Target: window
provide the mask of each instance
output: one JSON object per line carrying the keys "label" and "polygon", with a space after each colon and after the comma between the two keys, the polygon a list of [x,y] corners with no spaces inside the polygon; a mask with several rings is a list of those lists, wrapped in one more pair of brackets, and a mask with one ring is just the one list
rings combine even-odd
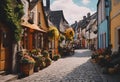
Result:
{"label": "window", "polygon": [[105,8],[105,0],[101,0],[98,6],[98,24],[100,24],[104,19],[105,21],[105,11],[106,13]]}
{"label": "window", "polygon": [[104,33],[103,36],[103,48],[106,48],[106,33]]}
{"label": "window", "polygon": [[44,40],[43,35],[42,33],[41,40],[41,47],[43,50],[44,46]]}
{"label": "window", "polygon": [[48,6],[46,4],[46,0],[43,0],[43,5],[46,6]]}
{"label": "window", "polygon": [[41,23],[40,18],[40,12],[38,12],[38,25],[39,27]]}
{"label": "window", "polygon": [[115,2],[112,4],[116,5],[120,3],[120,0],[112,0]]}
{"label": "window", "polygon": [[105,5],[106,8],[109,7],[109,3],[108,0],[106,0]]}
{"label": "window", "polygon": [[28,29],[26,28],[22,29],[24,30],[22,40],[22,45],[24,49],[28,49],[28,32],[27,34]]}
{"label": "window", "polygon": [[32,24],[34,23],[34,12],[30,12],[29,18],[28,22]]}

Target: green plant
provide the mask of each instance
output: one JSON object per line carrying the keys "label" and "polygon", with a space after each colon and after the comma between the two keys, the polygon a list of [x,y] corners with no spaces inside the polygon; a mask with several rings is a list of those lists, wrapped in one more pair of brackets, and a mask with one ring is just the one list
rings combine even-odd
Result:
{"label": "green plant", "polygon": [[24,13],[23,12],[23,5],[19,3],[15,0],[0,0],[0,21],[4,23],[9,27],[10,27],[10,28],[14,35],[14,39],[15,41],[19,41],[21,38],[21,30],[22,28],[20,24],[21,22],[21,17],[22,17]]}
{"label": "green plant", "polygon": [[35,64],[35,60],[31,57],[28,55],[24,55],[21,59],[21,61],[20,59],[21,64]]}
{"label": "green plant", "polygon": [[45,58],[41,55],[37,55],[35,58],[34,56],[35,62],[36,60],[35,67],[40,67],[40,69],[43,69],[46,65],[44,61],[45,61]]}
{"label": "green plant", "polygon": [[50,58],[45,58],[45,60],[46,66],[47,66],[51,65],[52,61]]}
{"label": "green plant", "polygon": [[65,41],[65,36],[61,34],[59,38],[59,42],[61,43],[64,39]]}
{"label": "green plant", "polygon": [[48,35],[50,39],[54,39],[54,30],[50,30],[49,32],[48,30]]}
{"label": "green plant", "polygon": [[42,53],[43,57],[47,58],[51,57],[49,55],[49,52],[46,50],[45,49]]}
{"label": "green plant", "polygon": [[54,55],[53,58],[54,61],[56,61],[60,58],[62,57],[59,55]]}

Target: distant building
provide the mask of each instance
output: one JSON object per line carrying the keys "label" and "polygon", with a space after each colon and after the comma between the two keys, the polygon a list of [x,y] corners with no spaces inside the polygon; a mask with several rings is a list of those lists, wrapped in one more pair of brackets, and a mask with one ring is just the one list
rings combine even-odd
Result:
{"label": "distant building", "polygon": [[98,44],[97,35],[97,30],[98,32],[97,25],[97,13],[94,13],[94,14],[90,16],[90,21],[86,28],[86,40],[88,44],[88,47],[91,49],[95,48],[96,50],[98,45],[97,42]]}
{"label": "distant building", "polygon": [[74,39],[75,40],[73,41],[78,40],[79,36],[78,29],[78,22],[76,20],[75,23],[70,26],[73,28],[73,29],[75,33]]}
{"label": "distant building", "polygon": [[[98,29],[96,28],[93,23],[97,24],[95,23],[97,18],[97,13],[94,13],[94,14],[90,15],[90,13],[87,13],[87,16],[83,16],[83,19],[78,22],[77,24],[75,23],[72,25],[74,28],[78,30],[76,31],[77,32],[77,39],[80,42],[81,47],[86,48],[89,47],[89,43],[88,42],[88,40],[96,37],[96,34],[93,32],[96,31]],[[90,30],[92,31],[89,33]],[[77,26],[77,28],[74,27]],[[89,35],[91,35],[89,38]],[[93,36],[94,34],[95,36]],[[96,29],[96,30],[95,29]],[[93,34],[92,33],[93,33]],[[92,35],[91,34],[92,34]]]}

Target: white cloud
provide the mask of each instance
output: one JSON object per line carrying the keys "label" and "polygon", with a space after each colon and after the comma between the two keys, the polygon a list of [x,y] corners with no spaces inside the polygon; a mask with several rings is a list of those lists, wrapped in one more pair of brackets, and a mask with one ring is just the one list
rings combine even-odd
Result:
{"label": "white cloud", "polygon": [[55,0],[51,5],[51,10],[63,10],[65,19],[71,24],[75,22],[76,21],[78,21],[82,19],[83,17],[84,16],[88,14],[86,13],[90,12],[92,15],[93,11],[92,10],[86,7],[82,7],[81,5],[81,7],[72,2],[72,0]]}
{"label": "white cloud", "polygon": [[91,0],[82,0],[83,4],[86,5],[91,2],[89,1]]}

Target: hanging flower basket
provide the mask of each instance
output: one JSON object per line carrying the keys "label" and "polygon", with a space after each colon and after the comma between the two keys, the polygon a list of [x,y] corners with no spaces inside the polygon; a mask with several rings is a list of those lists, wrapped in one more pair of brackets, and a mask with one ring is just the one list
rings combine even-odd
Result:
{"label": "hanging flower basket", "polygon": [[72,28],[68,28],[67,30],[66,28],[65,35],[68,40],[72,40],[74,36],[74,30]]}
{"label": "hanging flower basket", "polygon": [[50,40],[57,39],[58,39],[59,35],[59,32],[57,28],[53,26],[49,27],[48,35]]}

